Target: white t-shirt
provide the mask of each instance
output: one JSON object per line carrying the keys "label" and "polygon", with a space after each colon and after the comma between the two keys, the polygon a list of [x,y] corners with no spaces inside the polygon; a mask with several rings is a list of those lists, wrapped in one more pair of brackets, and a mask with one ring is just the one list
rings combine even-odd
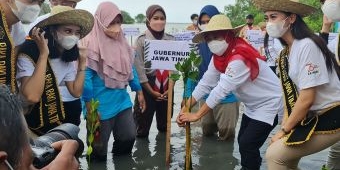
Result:
{"label": "white t-shirt", "polygon": [[[74,101],[75,98],[69,92],[66,86],[65,82],[70,81],[74,81],[76,76],[76,70],[73,62],[64,62],[59,58],[55,59],[49,59],[52,69],[53,70],[57,80],[57,84],[59,87],[60,92],[62,99],[62,101],[72,101],[72,98],[69,97],[72,96]],[[23,55],[19,55],[17,63],[17,74],[16,78],[19,79],[23,77],[30,76],[33,74],[35,67],[31,60],[29,59]]]}
{"label": "white t-shirt", "polygon": [[215,67],[212,59],[207,70],[191,95],[197,100],[199,100],[211,91],[209,96],[206,101],[207,105],[211,108],[214,108],[220,101],[222,99],[231,92],[245,105],[245,114],[250,118],[273,125],[276,115],[279,114],[279,119],[281,120],[283,113],[283,99],[279,79],[271,69],[267,66],[266,61],[258,60],[259,68],[259,74],[253,82],[250,78],[250,70],[242,60],[235,60],[230,62],[224,74],[220,73]]}
{"label": "white t-shirt", "polygon": [[26,36],[26,32],[25,32],[23,24],[20,22],[17,23],[13,25],[12,26],[11,31],[11,35],[13,39],[15,47],[16,46],[21,45],[25,40]]}
{"label": "white t-shirt", "polygon": [[307,38],[300,40],[294,40],[290,53],[289,58],[289,75],[292,80],[296,85],[299,90],[306,89],[312,87],[316,87],[316,93],[315,100],[310,110],[318,110],[329,107],[332,103],[336,102],[340,102],[340,82],[334,68],[331,74],[327,69],[324,57],[321,51],[313,41]]}

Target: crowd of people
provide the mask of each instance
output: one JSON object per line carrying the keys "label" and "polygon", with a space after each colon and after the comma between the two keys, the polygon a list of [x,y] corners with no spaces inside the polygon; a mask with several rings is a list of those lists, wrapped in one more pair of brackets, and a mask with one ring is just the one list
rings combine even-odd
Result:
{"label": "crowd of people", "polygon": [[[94,15],[85,10],[75,8],[79,0],[50,0],[51,12],[38,17],[43,0],[0,0],[1,27],[0,86],[0,169],[33,169],[30,141],[65,123],[69,123],[80,126],[82,112],[85,118],[93,110],[90,102],[93,98],[99,102],[98,109],[100,119],[99,138],[94,139],[92,158],[106,162],[110,135],[113,135],[112,153],[116,156],[131,154],[136,138],[147,139],[155,114],[157,130],[162,133],[167,131],[167,113],[168,98],[175,84],[169,83],[170,70],[150,69],[145,64],[145,40],[174,41],[174,36],[167,34],[165,29],[167,16],[165,11],[160,5],[151,5],[146,10],[146,31],[139,35],[134,45],[129,45],[122,30],[123,16],[119,8],[112,2],[103,2],[99,4]],[[189,99],[182,102],[182,108],[175,121],[180,126],[200,120],[202,131],[205,136],[217,135],[219,140],[232,140],[237,136],[242,170],[259,170],[262,163],[260,149],[270,137],[270,143],[265,154],[268,170],[298,169],[298,164],[301,158],[330,147],[327,166],[331,170],[340,169],[340,95],[339,38],[335,44],[327,44],[332,23],[340,20],[340,0],[322,0],[323,26],[318,36],[308,28],[303,18],[317,11],[314,7],[296,1],[286,0],[252,0],[255,6],[263,12],[264,22],[258,26],[254,24],[254,15],[250,14],[246,16],[246,25],[232,26],[230,18],[211,5],[203,6],[199,14],[190,15],[192,23],[186,30],[196,33],[191,41],[198,44],[198,54],[203,58],[199,68],[199,82],[189,79],[183,97]],[[64,140],[53,143],[51,147],[60,151],[56,158],[44,168],[48,169],[79,169],[79,164],[75,155],[79,144],[74,140]],[[264,45],[262,49],[256,49],[247,40],[247,30],[261,30],[264,35]],[[136,92],[134,103],[130,98],[127,87]],[[190,113],[186,112],[186,107],[191,107],[197,104],[198,108]],[[236,134],[235,129],[240,114],[241,116],[240,129]],[[24,31],[22,24],[30,24],[28,33]],[[267,42],[273,40],[281,46],[277,48]],[[268,136],[278,124],[279,128],[272,137]],[[244,114],[239,113],[240,101],[244,106]]]}

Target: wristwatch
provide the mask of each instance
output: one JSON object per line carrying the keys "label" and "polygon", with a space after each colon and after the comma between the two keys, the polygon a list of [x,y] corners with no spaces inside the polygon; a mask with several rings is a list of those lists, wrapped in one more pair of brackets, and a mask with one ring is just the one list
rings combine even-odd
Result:
{"label": "wristwatch", "polygon": [[291,131],[286,131],[284,126],[282,126],[281,129],[282,133],[283,131],[285,135],[289,134],[290,132]]}

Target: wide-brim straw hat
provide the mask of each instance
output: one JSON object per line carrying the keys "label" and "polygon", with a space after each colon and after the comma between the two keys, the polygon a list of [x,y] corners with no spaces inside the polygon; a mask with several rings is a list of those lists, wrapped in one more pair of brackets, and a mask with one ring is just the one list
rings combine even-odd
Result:
{"label": "wide-brim straw hat", "polygon": [[192,40],[195,44],[196,43],[204,42],[205,40],[204,38],[205,34],[217,31],[231,31],[235,33],[236,36],[241,29],[242,29],[243,25],[233,28],[230,20],[228,17],[222,14],[219,14],[212,17],[204,30],[194,36]]}
{"label": "wide-brim straw hat", "polygon": [[[36,24],[34,27],[42,28],[43,29],[48,26],[55,25],[76,25],[80,27],[80,38],[82,38],[88,34],[92,29],[94,24],[94,19],[93,15],[89,12],[85,10],[77,9],[71,8],[73,7],[63,6],[54,6],[51,10],[50,16]],[[29,33],[30,36],[32,33],[32,28]]]}
{"label": "wide-brim straw hat", "polygon": [[265,12],[268,11],[279,11],[288,12],[300,15],[302,17],[308,16],[309,15],[317,11],[317,9],[312,6],[299,2],[299,0],[252,0],[255,6],[261,10]]}

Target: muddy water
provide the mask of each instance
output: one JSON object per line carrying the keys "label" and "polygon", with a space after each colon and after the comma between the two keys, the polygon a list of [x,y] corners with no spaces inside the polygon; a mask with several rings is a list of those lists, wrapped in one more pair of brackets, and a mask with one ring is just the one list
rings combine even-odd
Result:
{"label": "muddy water", "polygon": [[[88,169],[95,170],[149,170],[168,169],[165,165],[165,133],[158,133],[156,126],[153,123],[148,139],[137,139],[132,152],[130,156],[113,157],[109,152],[107,162],[91,162],[90,167],[88,164],[84,156],[80,159],[81,169],[88,170]],[[202,133],[198,122],[192,125],[192,155],[193,169],[202,170],[236,170],[240,169],[240,157],[236,140],[226,141],[218,141],[216,136],[208,137],[202,137]],[[183,169],[184,165],[185,145],[185,131],[183,128],[179,128],[175,122],[175,117],[172,118],[171,153],[171,163],[169,169],[174,170]],[[308,156],[302,159],[299,164],[301,169],[310,170],[318,170],[326,162],[328,150],[321,151],[322,152]],[[179,110],[179,105],[183,88],[181,83],[177,83],[175,89],[175,100],[174,115],[176,116]],[[80,137],[85,141],[85,125],[82,121]],[[261,154],[264,155],[268,142],[261,148]],[[264,159],[260,170],[266,170],[266,163]],[[108,150],[111,151],[113,141],[112,136],[108,144],[111,144]],[[131,93],[131,97],[133,98],[133,93]],[[273,133],[278,129],[276,128],[272,133]],[[239,127],[237,125],[237,132]]]}

